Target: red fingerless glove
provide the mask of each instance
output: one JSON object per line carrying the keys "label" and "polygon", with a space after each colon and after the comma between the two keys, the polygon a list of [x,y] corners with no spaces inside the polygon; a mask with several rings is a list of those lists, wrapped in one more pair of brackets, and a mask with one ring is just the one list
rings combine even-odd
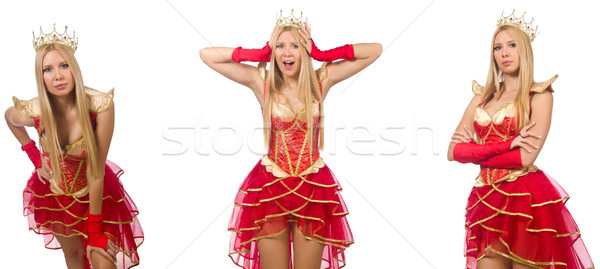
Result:
{"label": "red fingerless glove", "polygon": [[88,245],[104,249],[106,249],[108,244],[108,237],[102,233],[103,215],[101,214],[88,214]]}
{"label": "red fingerless glove", "polygon": [[355,58],[354,53],[353,45],[349,44],[344,45],[336,48],[324,51],[319,50],[316,46],[314,40],[312,40],[311,57],[316,60],[324,62],[331,62],[340,59],[352,60]]}
{"label": "red fingerless glove", "polygon": [[520,148],[516,148],[509,151],[492,157],[486,160],[480,161],[475,163],[483,166],[497,168],[519,168],[523,167]]}
{"label": "red fingerless glove", "polygon": [[271,57],[271,49],[268,43],[261,49],[245,49],[240,46],[240,47],[235,48],[231,55],[234,62],[239,63],[242,61],[265,62],[269,62]]}
{"label": "red fingerless glove", "polygon": [[453,156],[455,160],[461,163],[475,163],[479,161],[483,161],[488,159],[494,156],[510,151],[510,146],[515,137],[514,137],[504,142],[484,144],[477,144],[472,141],[468,143],[460,143],[456,144],[453,150]]}
{"label": "red fingerless glove", "polygon": [[35,141],[34,142],[33,140],[28,143],[27,144],[22,146],[21,149],[26,152],[29,158],[35,167],[37,169],[42,167],[42,161],[40,151],[37,147]]}

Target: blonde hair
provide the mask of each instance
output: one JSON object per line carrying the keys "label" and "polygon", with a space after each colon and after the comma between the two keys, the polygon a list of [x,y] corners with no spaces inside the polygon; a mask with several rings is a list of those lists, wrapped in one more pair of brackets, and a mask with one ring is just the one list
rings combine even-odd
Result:
{"label": "blonde hair", "polygon": [[35,72],[38,91],[38,96],[40,103],[40,108],[41,122],[44,127],[46,138],[48,142],[48,148],[44,149],[49,155],[54,176],[60,176],[60,162],[62,162],[62,150],[58,138],[56,122],[54,118],[52,98],[48,91],[44,81],[43,66],[43,60],[47,53],[55,50],[60,52],[65,59],[68,65],[73,77],[75,85],[75,102],[78,121],[82,129],[85,151],[87,154],[87,164],[91,167],[91,171],[94,176],[101,176],[104,171],[104,165],[99,164],[96,152],[96,142],[88,110],[85,92],[85,88],[80,68],[74,56],[73,52],[68,46],[58,43],[49,43],[39,47],[36,54],[35,63]]}
{"label": "blonde hair", "polygon": [[[300,48],[300,68],[298,82],[298,90],[299,98],[304,104],[306,113],[303,120],[307,122],[307,131],[309,146],[312,142],[314,125],[312,112],[314,108],[314,101],[317,100],[319,108],[320,126],[323,124],[323,109],[321,92],[319,88],[318,80],[314,69],[312,65],[312,59],[305,49]],[[271,112],[272,102],[274,94],[281,93],[281,88],[283,81],[283,75],[276,61],[274,56],[270,59],[270,67],[267,73],[266,80],[265,107],[263,111],[264,132],[265,144],[268,147],[271,137]],[[276,35],[275,41],[284,32],[289,31],[293,34],[298,42],[302,39],[301,38],[296,27],[287,26],[279,29]],[[323,128],[318,129],[320,137],[319,148],[323,150]],[[276,46],[273,47],[270,55],[275,55]]]}
{"label": "blonde hair", "polygon": [[519,53],[520,65],[518,74],[517,95],[514,101],[518,112],[518,123],[517,128],[520,129],[529,124],[530,101],[529,91],[532,87],[534,83],[533,76],[533,53],[531,43],[529,38],[518,26],[508,25],[504,25],[497,28],[493,35],[491,48],[492,48],[489,71],[482,99],[486,103],[492,100],[495,94],[501,94],[502,89],[500,83],[500,71],[494,57],[494,41],[498,33],[507,30],[512,37]]}

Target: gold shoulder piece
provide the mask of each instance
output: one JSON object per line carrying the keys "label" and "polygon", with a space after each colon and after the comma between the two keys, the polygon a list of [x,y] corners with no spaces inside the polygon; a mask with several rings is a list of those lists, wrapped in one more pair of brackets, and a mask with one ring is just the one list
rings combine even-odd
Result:
{"label": "gold shoulder piece", "polygon": [[558,75],[557,74],[555,75],[549,79],[543,82],[534,83],[534,84],[530,91],[538,93],[541,93],[547,90],[550,92],[554,92],[553,88],[552,88],[551,84],[557,79]]}
{"label": "gold shoulder piece", "polygon": [[14,106],[18,112],[22,114],[23,116],[31,118],[36,117],[40,115],[40,108],[39,101],[38,97],[28,100],[21,100],[13,96],[13,100]]}
{"label": "gold shoulder piece", "polygon": [[259,75],[263,81],[264,82],[266,82],[266,62],[260,62],[257,67],[257,70]]}
{"label": "gold shoulder piece", "polygon": [[484,88],[484,87],[479,84],[474,80],[473,81],[472,86],[472,90],[474,94],[479,96],[483,96]]}
{"label": "gold shoulder piece", "polygon": [[318,71],[317,76],[319,84],[320,83],[326,78],[327,78],[328,73],[327,72],[327,64],[330,62],[324,62],[321,67]]}
{"label": "gold shoulder piece", "polygon": [[103,92],[90,88],[86,87],[85,90],[87,102],[88,110],[92,112],[101,113],[108,109],[113,99],[114,95],[114,88],[107,92]]}

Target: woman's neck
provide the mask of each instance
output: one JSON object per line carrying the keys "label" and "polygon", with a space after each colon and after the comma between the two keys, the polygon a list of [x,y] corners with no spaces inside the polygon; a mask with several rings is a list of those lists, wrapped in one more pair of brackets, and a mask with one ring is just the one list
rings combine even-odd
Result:
{"label": "woman's neck", "polygon": [[518,89],[517,90],[518,84],[518,75],[506,75],[505,73],[504,78],[503,87],[505,92],[508,93],[516,92]]}
{"label": "woman's neck", "polygon": [[298,82],[298,78],[296,77],[292,77],[284,76],[283,78],[282,89],[297,89]]}
{"label": "woman's neck", "polygon": [[75,90],[71,91],[68,95],[62,96],[57,96],[49,94],[50,99],[53,106],[53,112],[62,115],[66,114],[74,109],[75,109]]}

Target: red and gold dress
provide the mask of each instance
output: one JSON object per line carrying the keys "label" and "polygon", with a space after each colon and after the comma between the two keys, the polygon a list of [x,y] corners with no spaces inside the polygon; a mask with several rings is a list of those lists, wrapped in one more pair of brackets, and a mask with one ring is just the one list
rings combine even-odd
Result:
{"label": "red and gold dress", "polygon": [[[60,164],[60,175],[55,175],[49,183],[43,183],[39,180],[36,170],[29,179],[23,193],[24,215],[28,217],[29,229],[44,236],[45,247],[51,249],[60,249],[61,247],[55,236],[82,236],[86,241],[87,237],[87,217],[89,206],[89,198],[86,174],[86,155],[83,138],[74,144],[64,146],[62,154],[63,160]],[[142,243],[144,238],[141,226],[137,218],[138,211],[134,203],[124,189],[119,179],[123,171],[115,164],[107,160],[105,167],[105,171],[102,210],[104,220],[103,231],[116,245],[119,252],[117,256],[117,264],[119,268],[129,268],[140,264],[137,249]],[[44,150],[47,146],[43,125],[40,121],[40,111],[38,98],[24,101],[13,98],[16,110],[25,116],[33,118],[40,138],[39,140],[44,158],[50,167],[48,155]],[[95,129],[97,114],[106,110],[112,101],[114,91],[104,93],[86,87],[86,93],[91,122]]]}
{"label": "red and gold dress", "polygon": [[[268,153],[256,165],[243,182],[235,199],[234,211],[229,224],[229,231],[233,232],[231,238],[229,255],[236,265],[244,268],[257,269],[261,268],[257,244],[258,240],[278,235],[284,232],[290,223],[295,223],[304,238],[320,243],[324,245],[321,268],[342,268],[345,264],[344,250],[353,242],[352,234],[345,216],[349,213],[340,194],[342,190],[330,169],[325,164],[319,154],[319,105],[314,105],[313,111],[302,110],[296,113],[283,104],[272,103],[271,136]],[[313,117],[313,132],[308,134],[304,113],[311,113]],[[290,256],[293,251],[290,237]],[[308,136],[312,137],[311,144]]]}
{"label": "red and gold dress", "polygon": [[[553,269],[574,269],[593,268],[592,261],[580,236],[579,229],[565,205],[569,196],[554,180],[533,164],[532,166],[512,169],[489,167],[483,166],[469,197],[466,210],[466,231],[465,254],[467,258],[467,268],[477,269],[477,261],[485,257],[486,253],[495,253],[519,263],[525,264],[534,268]],[[493,115],[489,115],[481,105],[475,109],[474,129],[481,143],[493,143],[506,141],[518,133],[517,124],[518,113],[515,105],[511,102],[496,111]],[[556,76],[546,82],[536,83],[531,93],[545,91],[556,78]],[[483,87],[474,82],[473,89],[475,94],[481,95]]]}

